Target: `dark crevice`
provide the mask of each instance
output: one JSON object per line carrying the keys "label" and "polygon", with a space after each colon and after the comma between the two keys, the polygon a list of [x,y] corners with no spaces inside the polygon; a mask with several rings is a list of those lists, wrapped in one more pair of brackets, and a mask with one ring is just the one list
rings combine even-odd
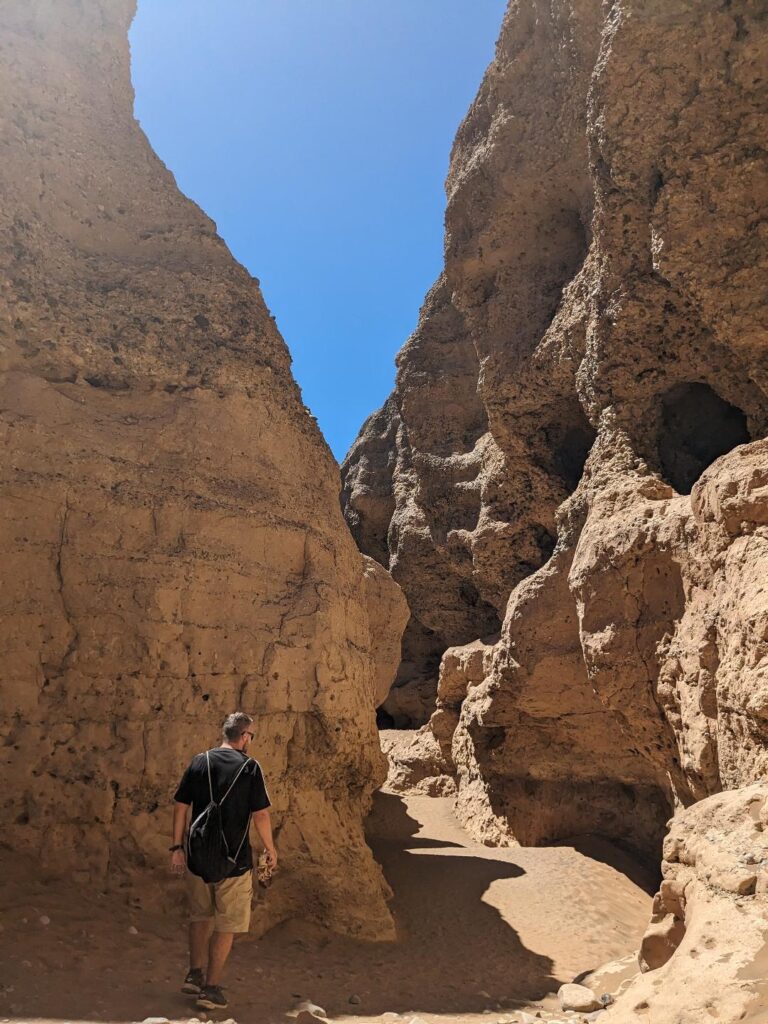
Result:
{"label": "dark crevice", "polygon": [[579,401],[574,397],[564,400],[559,408],[557,420],[549,423],[542,428],[543,447],[545,454],[543,461],[545,468],[559,478],[571,494],[576,489],[581,479],[586,461],[596,437],[596,432],[586,417]]}
{"label": "dark crevice", "polygon": [[677,385],[666,392],[661,401],[660,425],[657,440],[657,451],[663,476],[678,493],[688,494],[703,472],[718,458],[740,445],[750,441],[746,415],[742,410],[723,399],[709,385],[699,382],[692,382]]}

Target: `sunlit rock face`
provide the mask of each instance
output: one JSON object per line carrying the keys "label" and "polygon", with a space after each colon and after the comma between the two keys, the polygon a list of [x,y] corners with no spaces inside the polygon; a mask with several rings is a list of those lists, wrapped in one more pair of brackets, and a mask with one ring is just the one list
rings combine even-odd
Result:
{"label": "sunlit rock face", "polygon": [[296,913],[369,938],[392,935],[382,878],[363,840],[361,825],[372,790],[386,774],[374,727],[375,687],[386,688],[398,661],[397,638],[407,611],[385,571],[366,569],[338,509],[339,472],[291,377],[288,353],[253,279],[232,258],[207,217],[180,193],[133,119],[127,31],[134,12],[133,0],[9,0],[0,10],[0,261],[0,356],[2,360],[2,686],[2,841],[53,870],[117,881],[156,870],[167,856],[171,794],[188,758],[216,741],[223,716],[239,707],[256,715],[255,751],[267,775],[284,869],[260,907],[257,928]]}
{"label": "sunlit rock face", "polygon": [[[462,820],[487,841],[537,843],[596,831],[648,856],[658,856],[666,820],[675,807],[761,778],[768,760],[768,586],[768,349],[764,227],[768,186],[762,141],[768,131],[764,73],[768,49],[768,23],[759,4],[738,0],[722,5],[564,0],[557,3],[510,4],[493,61],[454,144],[448,180],[444,277],[428,299],[418,330],[399,355],[397,388],[380,414],[367,423],[344,465],[346,514],[363,549],[390,564],[432,646],[425,655],[412,644],[386,707],[397,724],[419,723],[434,711],[431,731],[451,760]],[[481,659],[456,647],[483,638]],[[465,583],[478,598],[471,608],[458,598]],[[495,644],[492,610],[503,621]]]}
{"label": "sunlit rock face", "polygon": [[640,958],[643,973],[633,980],[605,1016],[606,1024],[632,1024],[643,1017],[652,1024],[684,1024],[709,1018],[725,1024],[764,1019],[768,1003],[765,967],[765,925],[768,906],[768,787],[763,783],[711,796],[677,815],[664,844],[663,880],[654,901],[652,918],[641,945]]}

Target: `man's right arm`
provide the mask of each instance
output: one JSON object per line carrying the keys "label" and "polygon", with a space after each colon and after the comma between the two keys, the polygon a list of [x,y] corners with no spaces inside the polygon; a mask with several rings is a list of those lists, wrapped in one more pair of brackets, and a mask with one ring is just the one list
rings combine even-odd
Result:
{"label": "man's right arm", "polygon": [[[193,800],[193,790],[191,782],[192,764],[189,764],[174,795],[173,817],[172,824],[172,846],[183,846],[188,816]],[[184,849],[179,849],[171,851],[171,871],[175,874],[183,874],[186,867],[186,858]]]}
{"label": "man's right arm", "polygon": [[271,868],[276,868],[278,858],[273,839],[272,833],[270,813],[268,807],[254,812],[253,813],[253,821],[266,851]]}
{"label": "man's right arm", "polygon": [[[183,846],[184,837],[189,809],[190,805],[175,800],[173,808],[172,846]],[[171,871],[175,874],[183,874],[186,866],[185,852],[183,848],[171,851]]]}

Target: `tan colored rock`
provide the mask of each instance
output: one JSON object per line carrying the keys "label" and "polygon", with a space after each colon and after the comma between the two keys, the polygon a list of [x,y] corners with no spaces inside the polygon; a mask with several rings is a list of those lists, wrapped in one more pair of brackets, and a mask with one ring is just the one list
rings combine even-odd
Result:
{"label": "tan colored rock", "polygon": [[386,700],[402,659],[401,648],[401,639],[410,615],[406,600],[400,588],[394,584],[391,576],[377,561],[364,555],[364,587],[370,631],[370,647],[374,657],[376,669],[374,704],[378,708]]}
{"label": "tan colored rock", "polygon": [[[509,4],[494,60],[455,141],[447,180],[445,273],[427,300],[420,327],[398,357],[398,380],[384,417],[393,429],[362,434],[344,466],[353,507],[357,474],[373,444],[391,476],[392,519],[377,526],[415,615],[444,649],[484,635],[480,617],[457,617],[457,573],[504,618],[499,641],[483,658],[483,675],[450,710],[439,705],[430,728],[444,749],[449,739],[463,822],[483,841],[537,843],[597,833],[654,858],[673,809],[764,776],[768,746],[766,621],[768,617],[768,278],[760,226],[768,214],[768,178],[760,149],[768,127],[763,66],[768,58],[767,24],[750,0],[713,8],[624,0],[607,8],[594,0],[563,0],[554,4]],[[401,690],[432,700],[436,670],[413,656],[400,669]],[[486,431],[463,447],[442,416],[447,396]],[[558,541],[539,548],[539,569],[524,538],[540,527]],[[477,531],[488,520],[507,525],[492,535],[480,561]],[[472,489],[472,529],[437,530],[465,515]],[[434,620],[429,620],[429,589],[438,595]],[[396,687],[385,707],[403,703]]]}
{"label": "tan colored rock", "polygon": [[558,1000],[562,1010],[587,1013],[602,1009],[602,1004],[591,989],[581,984],[571,983],[561,986],[558,992]]}
{"label": "tan colored rock", "polygon": [[456,788],[452,762],[446,759],[439,743],[432,730],[426,727],[416,730],[381,730],[379,734],[382,750],[389,762],[389,771],[383,789],[387,792],[414,795],[445,796],[454,795]]}
{"label": "tan colored rock", "polygon": [[145,896],[166,861],[171,792],[192,754],[216,741],[222,717],[236,707],[256,714],[256,748],[271,788],[282,870],[258,911],[259,930],[295,913],[368,938],[392,937],[383,879],[363,839],[361,821],[384,771],[374,724],[374,694],[392,663],[404,606],[383,572],[367,572],[339,513],[337,468],[290,375],[290,358],[254,280],[231,257],[210,220],[178,191],[133,118],[127,31],[136,4],[129,0],[9,0],[0,10],[0,184],[0,363],[2,370],[2,681],[3,841],[24,856],[40,858],[43,870],[93,878],[140,878]]}
{"label": "tan colored rock", "polygon": [[[708,1019],[728,1024],[738,1021],[763,1019],[768,1005],[765,988],[766,893],[755,893],[757,865],[768,864],[768,841],[763,830],[768,828],[768,786],[760,784],[712,796],[675,816],[664,844],[664,880],[654,907],[654,918],[665,910],[680,920],[676,946],[658,967],[635,978],[604,1016],[606,1024],[633,1024],[639,1017],[650,1024],[689,1024]],[[643,957],[658,948],[654,924],[643,942]]]}
{"label": "tan colored rock", "polygon": [[544,561],[554,547],[554,509],[568,493],[562,482],[509,465],[487,429],[487,417],[477,393],[479,366],[470,335],[451,301],[446,281],[439,280],[426,299],[417,330],[398,357],[397,389],[382,409],[368,420],[342,466],[344,512],[361,549],[389,568],[407,596],[412,615],[403,639],[403,663],[384,709],[398,726],[423,724],[434,708],[441,654],[450,646],[497,634],[510,588]]}
{"label": "tan colored rock", "polygon": [[685,892],[683,887],[672,879],[663,881],[654,901],[650,924],[644,936],[640,951],[639,961],[642,971],[654,970],[666,963],[677,949],[685,933]]}

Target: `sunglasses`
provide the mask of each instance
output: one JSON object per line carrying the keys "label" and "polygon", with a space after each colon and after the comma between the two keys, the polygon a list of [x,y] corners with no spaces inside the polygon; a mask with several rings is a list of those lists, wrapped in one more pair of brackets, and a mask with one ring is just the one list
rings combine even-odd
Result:
{"label": "sunglasses", "polygon": [[245,730],[242,734],[250,737],[250,741],[252,741],[256,738],[254,733],[247,730]]}

